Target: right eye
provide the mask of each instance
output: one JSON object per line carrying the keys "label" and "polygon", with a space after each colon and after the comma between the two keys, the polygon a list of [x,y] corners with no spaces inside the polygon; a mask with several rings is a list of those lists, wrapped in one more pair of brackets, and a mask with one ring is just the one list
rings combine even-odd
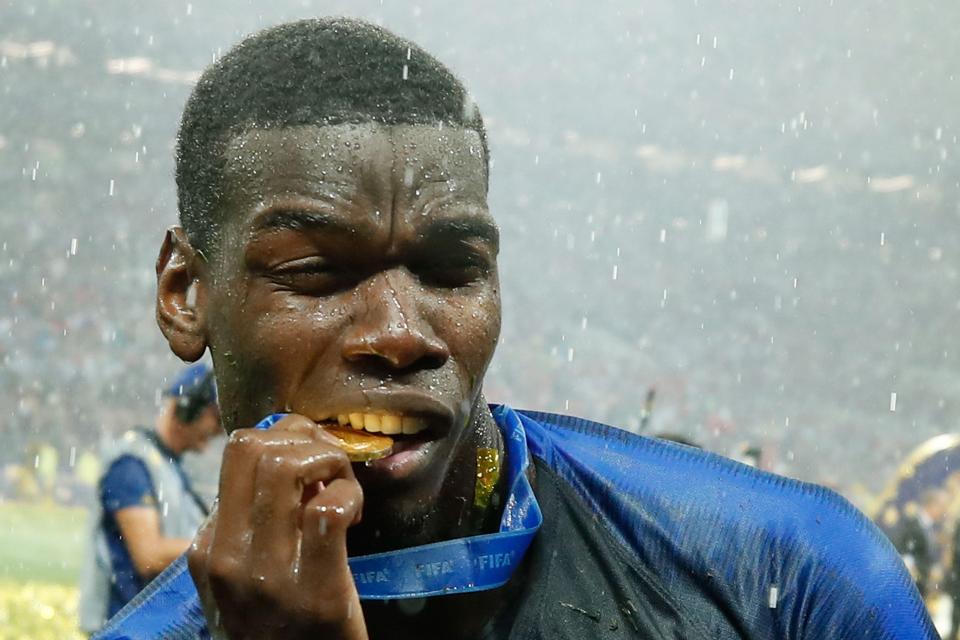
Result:
{"label": "right eye", "polygon": [[282,287],[294,292],[307,295],[324,295],[333,293],[348,286],[353,282],[350,273],[344,269],[323,259],[312,257],[284,263],[275,267],[268,273],[271,280]]}

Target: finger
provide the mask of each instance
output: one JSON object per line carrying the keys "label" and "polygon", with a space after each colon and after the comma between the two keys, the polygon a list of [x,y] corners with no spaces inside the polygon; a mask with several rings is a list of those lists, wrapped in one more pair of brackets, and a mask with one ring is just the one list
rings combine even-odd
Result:
{"label": "finger", "polygon": [[321,429],[315,422],[304,416],[297,414],[288,414],[276,422],[268,431],[275,432],[281,431],[286,432],[299,433],[314,438]]}
{"label": "finger", "polygon": [[308,435],[282,430],[275,432],[267,432],[243,429],[233,432],[224,453],[220,481],[220,493],[218,505],[218,514],[206,560],[206,571],[212,591],[218,600],[224,599],[231,600],[241,596],[249,586],[249,569],[247,565],[251,538],[251,511],[255,496],[256,470],[261,457],[272,448],[298,443],[305,444],[313,441]]}
{"label": "finger", "polygon": [[286,430],[305,434],[310,436],[314,439],[327,442],[338,447],[342,447],[342,442],[338,438],[331,434],[323,427],[303,416],[295,414],[290,414],[277,422],[271,429],[271,431]]}
{"label": "finger", "polygon": [[345,594],[355,591],[353,580],[347,564],[346,530],[359,520],[363,504],[363,494],[360,485],[353,477],[336,479],[308,503],[304,510],[301,551],[298,566],[299,581],[305,593],[318,594],[335,601]]}
{"label": "finger", "polygon": [[208,560],[210,548],[212,542],[216,519],[216,504],[210,515],[198,531],[187,553],[188,568],[197,590],[204,613],[209,625],[214,626],[218,625],[218,618],[216,602],[208,578]]}
{"label": "finger", "polygon": [[213,538],[213,532],[215,525],[217,505],[198,530],[187,552],[187,563],[192,579],[202,594],[202,589],[207,583],[207,561]]}
{"label": "finger", "polygon": [[219,490],[219,521],[225,521],[235,525],[240,523],[247,524],[246,515],[254,497],[256,468],[263,453],[267,447],[288,445],[296,443],[307,443],[313,440],[310,434],[304,431],[304,425],[291,421],[286,428],[268,431],[258,431],[251,429],[240,429],[233,432],[223,454]]}
{"label": "finger", "polygon": [[297,552],[301,542],[300,525],[304,487],[312,487],[320,483],[327,484],[352,473],[349,460],[341,450],[324,442],[315,441],[308,443],[271,447],[261,458],[256,471],[256,487],[251,522],[252,535],[251,550],[253,576],[262,582],[291,577],[295,568]]}

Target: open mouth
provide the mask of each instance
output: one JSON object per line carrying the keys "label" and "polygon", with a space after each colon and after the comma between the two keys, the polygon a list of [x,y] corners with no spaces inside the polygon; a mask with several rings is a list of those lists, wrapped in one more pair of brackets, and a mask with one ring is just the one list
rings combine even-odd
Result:
{"label": "open mouth", "polygon": [[380,459],[411,448],[430,439],[429,421],[421,416],[405,415],[401,413],[380,411],[375,413],[367,412],[340,413],[335,416],[327,416],[315,421],[329,434],[336,438],[340,447],[346,452],[349,459],[354,462],[368,462]]}

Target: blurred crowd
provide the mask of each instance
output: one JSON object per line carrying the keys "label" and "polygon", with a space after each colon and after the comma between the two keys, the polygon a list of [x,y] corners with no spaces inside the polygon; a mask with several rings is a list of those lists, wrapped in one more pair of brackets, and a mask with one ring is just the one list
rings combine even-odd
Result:
{"label": "blurred crowd", "polygon": [[[956,363],[957,224],[956,98],[948,56],[923,56],[903,34],[924,33],[931,46],[954,47],[950,4],[873,11],[866,0],[797,13],[772,6],[749,17],[707,5],[680,21],[673,3],[615,3],[607,12],[588,12],[591,30],[564,30],[586,18],[582,4],[570,1],[520,7],[498,0],[482,16],[437,2],[379,9],[369,16],[417,39],[463,74],[487,117],[494,162],[490,201],[501,225],[504,334],[486,389],[489,400],[578,414],[640,431],[647,391],[657,389],[646,432],[672,432],[726,455],[757,447],[765,468],[834,486],[863,506],[913,446],[930,436],[955,429],[960,415],[960,377]],[[11,3],[0,8],[0,89],[8,106],[0,116],[0,462],[30,469],[36,443],[49,443],[67,473],[73,452],[93,451],[102,434],[116,434],[148,419],[159,402],[157,390],[176,368],[152,320],[152,265],[163,229],[176,221],[171,159],[178,112],[196,73],[241,33],[297,15],[357,12],[351,3],[278,2],[268,13],[234,11],[228,3],[84,2]],[[778,56],[739,32],[761,28],[779,42]],[[814,47],[803,34],[818,33]]]}

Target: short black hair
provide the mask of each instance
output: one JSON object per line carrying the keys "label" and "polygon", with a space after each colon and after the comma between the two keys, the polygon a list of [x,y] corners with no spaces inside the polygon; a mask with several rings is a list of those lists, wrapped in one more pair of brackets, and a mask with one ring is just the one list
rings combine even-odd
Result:
{"label": "short black hair", "polygon": [[323,18],[273,26],[246,39],[203,72],[185,106],[179,131],[176,154],[176,178],[180,220],[193,246],[205,252],[216,250],[223,213],[219,208],[227,146],[238,135],[250,129],[272,129],[308,125],[360,124],[373,122],[385,124],[441,124],[472,129],[479,132],[489,173],[489,153],[481,114],[464,86],[446,66],[415,44],[371,23],[345,18]]}

